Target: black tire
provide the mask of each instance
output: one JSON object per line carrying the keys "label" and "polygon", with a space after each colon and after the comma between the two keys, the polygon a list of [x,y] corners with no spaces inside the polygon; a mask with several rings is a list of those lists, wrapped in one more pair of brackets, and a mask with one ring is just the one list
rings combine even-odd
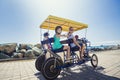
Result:
{"label": "black tire", "polygon": [[98,64],[98,59],[97,55],[93,54],[91,58],[91,63],[94,68],[96,68]]}
{"label": "black tire", "polygon": [[56,59],[56,61],[55,63],[55,58],[53,57],[49,58],[44,62],[44,63],[42,67],[42,73],[44,77],[48,80],[52,80],[57,78],[61,71],[61,69],[54,69],[54,64],[56,63],[56,66],[60,66],[63,65],[62,60]]}
{"label": "black tire", "polygon": [[46,59],[44,54],[41,55],[36,59],[35,66],[38,71],[41,71],[42,66],[45,61],[45,59]]}

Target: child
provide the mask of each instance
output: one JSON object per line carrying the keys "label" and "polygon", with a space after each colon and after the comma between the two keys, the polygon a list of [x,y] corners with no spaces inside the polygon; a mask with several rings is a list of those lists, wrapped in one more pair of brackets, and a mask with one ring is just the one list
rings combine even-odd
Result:
{"label": "child", "polygon": [[[46,44],[43,45],[45,49],[51,49],[52,48],[50,43]],[[44,34],[44,40],[48,40],[49,38],[49,33],[47,32],[45,33]]]}
{"label": "child", "polygon": [[67,51],[67,60],[68,62],[71,58],[70,57],[70,47],[69,46],[65,46],[60,43],[60,37],[65,37],[65,35],[61,35],[62,29],[62,27],[61,26],[57,26],[55,29],[55,33],[54,40],[53,49],[68,50]]}
{"label": "child", "polygon": [[68,39],[73,39],[73,43],[70,44],[70,46],[71,46],[73,51],[77,49],[78,51],[79,49],[79,55],[82,60],[84,59],[84,53],[83,52],[85,47],[84,46],[84,45],[77,43],[79,42],[75,39],[78,38],[78,36],[75,37],[77,38],[75,38],[73,34],[74,30],[73,27],[71,27],[69,28]]}

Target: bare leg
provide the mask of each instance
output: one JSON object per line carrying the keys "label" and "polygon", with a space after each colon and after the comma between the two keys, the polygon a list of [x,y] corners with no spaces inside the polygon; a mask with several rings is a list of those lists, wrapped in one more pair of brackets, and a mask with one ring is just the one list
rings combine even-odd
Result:
{"label": "bare leg", "polygon": [[62,49],[67,50],[67,61],[69,57],[70,59],[70,47],[68,46],[64,46],[64,48]]}
{"label": "bare leg", "polygon": [[84,53],[85,45],[84,43],[81,49],[81,56],[83,60]]}
{"label": "bare leg", "polygon": [[81,53],[81,47],[79,50],[79,55],[80,59],[83,59]]}

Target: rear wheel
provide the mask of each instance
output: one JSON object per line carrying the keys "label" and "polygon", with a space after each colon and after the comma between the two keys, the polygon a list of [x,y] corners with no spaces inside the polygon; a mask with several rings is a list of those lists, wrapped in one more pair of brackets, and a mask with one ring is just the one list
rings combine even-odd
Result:
{"label": "rear wheel", "polygon": [[45,60],[45,55],[43,54],[41,55],[36,59],[35,66],[38,71],[41,71],[42,66]]}
{"label": "rear wheel", "polygon": [[49,80],[52,80],[58,77],[59,73],[60,74],[61,69],[62,68],[58,69],[55,68],[62,65],[62,61],[56,58],[56,60],[54,57],[50,57],[52,58],[47,59],[44,63],[42,67],[42,73],[45,78]]}
{"label": "rear wheel", "polygon": [[97,55],[93,54],[91,58],[91,63],[94,68],[96,68],[98,64],[98,60]]}

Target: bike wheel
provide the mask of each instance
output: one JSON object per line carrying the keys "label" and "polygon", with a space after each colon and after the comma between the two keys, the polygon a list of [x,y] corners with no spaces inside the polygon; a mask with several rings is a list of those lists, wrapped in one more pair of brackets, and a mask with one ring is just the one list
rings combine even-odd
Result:
{"label": "bike wheel", "polygon": [[[42,67],[42,73],[45,78],[49,80],[52,80],[57,78],[61,71],[61,67],[60,69],[57,69],[55,68],[62,65],[62,61],[58,59],[53,58],[55,57],[50,57],[52,58],[47,59],[44,63]],[[55,67],[55,65],[56,65],[56,66]]]}
{"label": "bike wheel", "polygon": [[97,55],[93,54],[91,58],[91,63],[94,68],[96,68],[98,64],[98,60]]}
{"label": "bike wheel", "polygon": [[41,55],[36,59],[35,66],[38,71],[41,71],[42,66],[45,60],[45,55],[41,54],[43,55]]}

